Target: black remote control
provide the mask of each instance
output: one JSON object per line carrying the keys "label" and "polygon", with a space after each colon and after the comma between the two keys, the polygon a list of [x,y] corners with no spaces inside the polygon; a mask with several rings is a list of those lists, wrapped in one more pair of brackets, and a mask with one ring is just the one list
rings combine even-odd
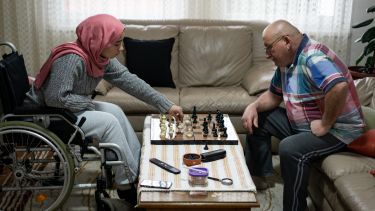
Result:
{"label": "black remote control", "polygon": [[156,158],[151,158],[150,161],[152,163],[171,173],[175,174],[179,174],[181,171],[178,169],[160,160]]}

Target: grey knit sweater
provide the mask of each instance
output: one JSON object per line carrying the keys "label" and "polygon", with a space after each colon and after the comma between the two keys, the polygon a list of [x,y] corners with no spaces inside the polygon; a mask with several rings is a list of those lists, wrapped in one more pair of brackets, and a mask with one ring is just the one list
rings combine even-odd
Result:
{"label": "grey knit sweater", "polygon": [[[60,108],[65,108],[75,112],[87,110],[96,110],[90,96],[102,78],[94,78],[88,75],[85,70],[85,66],[82,58],[75,54],[67,54],[55,60],[49,75],[40,89],[38,91],[33,84],[27,95],[25,102],[25,104],[35,104]],[[105,68],[104,79],[131,95],[147,103],[156,107],[159,111],[163,113],[167,112],[173,103],[164,96],[155,90],[145,82],[134,74],[130,73],[126,67],[121,64],[116,58],[110,60],[109,64]]]}

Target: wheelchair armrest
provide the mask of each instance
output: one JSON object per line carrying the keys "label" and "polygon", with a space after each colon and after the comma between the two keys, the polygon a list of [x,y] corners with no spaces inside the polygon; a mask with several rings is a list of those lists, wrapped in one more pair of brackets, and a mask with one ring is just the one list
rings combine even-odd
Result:
{"label": "wheelchair armrest", "polygon": [[13,113],[15,114],[13,115],[37,115],[41,114],[42,115],[46,115],[50,114],[51,115],[55,114],[60,115],[67,119],[70,123],[75,124],[77,121],[77,116],[75,115],[70,111],[66,109],[60,108],[49,107],[35,106],[23,106],[19,107],[16,107]]}

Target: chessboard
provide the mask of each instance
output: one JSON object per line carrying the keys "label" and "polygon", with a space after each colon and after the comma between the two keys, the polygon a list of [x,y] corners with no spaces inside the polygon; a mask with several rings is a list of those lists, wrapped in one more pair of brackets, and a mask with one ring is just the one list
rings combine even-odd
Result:
{"label": "chessboard", "polygon": [[151,144],[160,145],[237,145],[239,138],[227,114],[216,113],[214,114],[199,114],[185,115],[183,122],[177,122],[173,117],[163,114],[153,114],[151,117]]}

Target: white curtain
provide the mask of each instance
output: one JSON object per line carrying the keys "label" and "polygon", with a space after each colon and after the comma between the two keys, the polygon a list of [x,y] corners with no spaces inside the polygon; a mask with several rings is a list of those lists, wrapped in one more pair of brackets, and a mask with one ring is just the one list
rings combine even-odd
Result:
{"label": "white curtain", "polygon": [[350,23],[352,8],[352,0],[228,0],[26,0],[0,0],[0,14],[1,18],[0,27],[0,40],[10,41],[16,45],[25,58],[29,73],[33,75],[37,72],[49,54],[50,49],[59,43],[75,40],[75,26],[81,21],[92,14],[105,13],[111,14],[121,19],[209,19],[242,20],[266,20],[271,22],[278,19],[285,19],[296,25],[301,31],[306,33],[315,39],[324,43],[334,50],[344,61],[348,61],[348,54],[347,50],[350,32]]}

